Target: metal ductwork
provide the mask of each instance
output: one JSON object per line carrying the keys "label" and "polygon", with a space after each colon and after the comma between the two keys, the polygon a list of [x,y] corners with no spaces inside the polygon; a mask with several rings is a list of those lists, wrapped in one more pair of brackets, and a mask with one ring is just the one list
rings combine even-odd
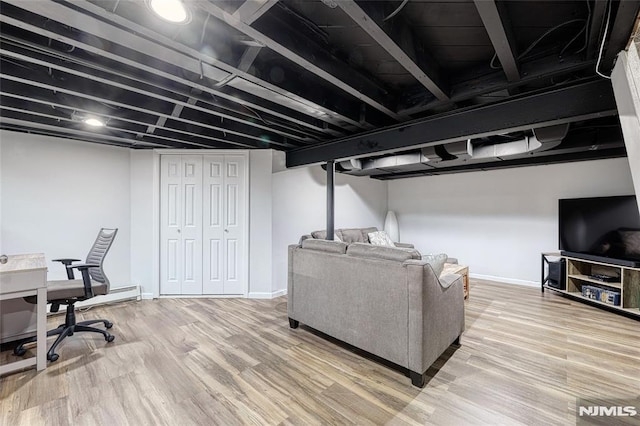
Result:
{"label": "metal ductwork", "polygon": [[467,140],[467,146],[468,152],[472,159],[499,158],[547,150],[559,145],[568,132],[569,124],[561,124],[563,125],[551,126],[537,129],[533,129],[533,135],[525,135],[522,139],[503,143],[475,146],[473,140]]}
{"label": "metal ductwork", "polygon": [[349,159],[351,160],[342,161],[336,164],[339,169],[346,171],[357,170],[361,170],[362,168],[362,163],[360,159]]}
{"label": "metal ductwork", "polygon": [[525,132],[506,134],[497,134],[478,139],[459,141],[445,144],[429,146],[416,151],[383,157],[367,159],[355,159],[341,162],[336,164],[337,171],[358,175],[367,175],[378,174],[377,171],[386,172],[432,169],[454,166],[466,163],[478,163],[549,150],[559,145],[568,132],[569,124],[563,124],[535,129]]}

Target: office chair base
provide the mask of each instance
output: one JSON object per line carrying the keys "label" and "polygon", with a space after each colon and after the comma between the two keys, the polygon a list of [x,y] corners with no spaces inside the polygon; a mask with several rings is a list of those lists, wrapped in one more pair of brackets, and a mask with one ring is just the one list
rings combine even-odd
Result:
{"label": "office chair base", "polygon": [[[91,320],[76,322],[75,311],[74,304],[69,304],[67,308],[65,323],[58,326],[57,328],[47,331],[47,337],[58,336],[47,352],[47,359],[52,362],[56,361],[60,356],[54,351],[66,337],[71,336],[77,332],[92,332],[102,334],[107,342],[113,342],[116,338],[108,332],[91,326],[92,324],[103,323],[105,328],[109,329],[113,327],[113,323],[107,320],[101,319]],[[37,340],[35,336],[24,341],[14,349],[13,353],[17,356],[23,356],[27,350],[24,346]]]}

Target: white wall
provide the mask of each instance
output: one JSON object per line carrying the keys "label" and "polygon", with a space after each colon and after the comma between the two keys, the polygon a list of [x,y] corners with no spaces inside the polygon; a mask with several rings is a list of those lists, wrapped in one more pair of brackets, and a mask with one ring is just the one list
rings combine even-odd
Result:
{"label": "white wall", "polygon": [[[274,291],[285,290],[287,286],[287,245],[298,243],[301,236],[326,227],[326,172],[318,166],[304,168],[292,169],[274,172],[272,183],[273,229],[273,283]],[[387,208],[387,183],[364,177],[357,177],[340,174],[335,175],[335,228],[363,227],[374,226],[382,228]]]}
{"label": "white wall", "polygon": [[272,179],[272,150],[250,150],[249,155],[249,256],[249,298],[271,298],[273,294],[272,279],[272,199],[271,195]]}
{"label": "white wall", "polygon": [[158,189],[155,185],[159,175],[154,159],[159,155],[151,150],[130,150],[130,157],[131,197],[130,201],[131,209],[131,282],[140,286],[142,297],[147,298],[158,297],[155,283],[159,274],[153,272],[158,262],[156,246],[154,245],[155,231],[157,224],[153,214],[158,209],[159,198]]}
{"label": "white wall", "polygon": [[538,285],[540,277],[540,252],[558,250],[558,232],[557,219],[558,199],[563,198],[634,194],[629,165],[626,158],[604,160],[426,177],[389,181],[389,209],[397,212],[400,229],[400,241],[414,243],[422,253],[445,253],[470,266],[470,275],[516,283]]}
{"label": "white wall", "polygon": [[2,199],[0,231],[1,251],[7,254],[35,252],[44,252],[48,261],[49,279],[66,279],[65,269],[50,259],[70,257],[84,260],[101,227],[116,227],[120,230],[105,261],[104,267],[113,288],[130,285],[130,177],[129,150],[58,138],[6,131],[0,131],[0,195]]}

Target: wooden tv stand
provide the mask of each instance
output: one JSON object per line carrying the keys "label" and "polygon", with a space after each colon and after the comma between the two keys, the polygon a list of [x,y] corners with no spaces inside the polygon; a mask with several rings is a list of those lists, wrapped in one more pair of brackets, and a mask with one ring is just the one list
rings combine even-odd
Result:
{"label": "wooden tv stand", "polygon": [[[542,253],[542,270],[541,291],[550,290],[577,300],[581,301],[635,318],[640,320],[640,268],[621,266],[609,263],[581,259],[568,256],[564,256],[559,253]],[[564,278],[563,288],[555,288],[547,275],[545,275],[545,264],[549,263],[551,259],[564,259],[565,263]],[[621,293],[618,306],[612,303],[583,296],[583,286],[585,291],[592,287]],[[603,281],[592,277],[597,274],[609,276],[618,277],[615,281]],[[602,296],[604,301],[608,297]],[[586,292],[593,295],[591,291]]]}

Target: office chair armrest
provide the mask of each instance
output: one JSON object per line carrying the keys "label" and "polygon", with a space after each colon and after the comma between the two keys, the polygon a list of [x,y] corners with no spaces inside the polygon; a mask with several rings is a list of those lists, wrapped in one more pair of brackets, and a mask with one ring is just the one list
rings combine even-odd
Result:
{"label": "office chair armrest", "polygon": [[91,284],[91,281],[88,270],[91,268],[99,267],[101,265],[95,264],[77,264],[73,265],[67,265],[68,270],[77,269],[81,272],[82,276],[85,294],[85,298],[91,298],[94,296]]}
{"label": "office chair armrest", "polygon": [[66,270],[68,279],[71,280],[75,279],[74,273],[72,269],[68,268],[72,263],[73,262],[80,261],[80,259],[64,258],[60,259],[53,259],[52,261],[56,262],[60,262],[64,264],[67,269]]}
{"label": "office chair armrest", "polygon": [[73,262],[80,261],[80,259],[66,258],[62,258],[60,259],[53,259],[52,261],[56,262],[60,262],[66,265],[70,265]]}

